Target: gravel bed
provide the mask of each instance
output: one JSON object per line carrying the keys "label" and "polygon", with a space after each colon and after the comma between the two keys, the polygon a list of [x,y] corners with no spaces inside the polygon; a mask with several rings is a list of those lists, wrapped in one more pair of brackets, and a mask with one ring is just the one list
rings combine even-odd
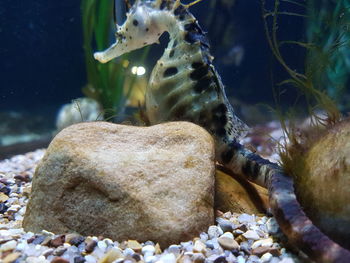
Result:
{"label": "gravel bed", "polygon": [[115,241],[107,238],[91,236],[84,237],[74,233],[59,235],[45,231],[38,233],[25,232],[21,226],[31,188],[31,180],[36,166],[44,154],[44,149],[14,157],[0,162],[0,262],[8,263],[13,262],[43,263],[47,262],[62,263],[80,263],[84,262],[91,263],[107,263],[111,262],[120,263],[134,263],[138,262],[153,263],[227,263],[236,262],[240,263],[251,262],[291,263],[299,261],[272,237],[279,233],[279,229],[274,219],[263,216],[217,212],[217,225],[210,226],[208,231],[190,241],[172,245],[162,251],[157,243],[150,241],[141,244],[137,240]]}

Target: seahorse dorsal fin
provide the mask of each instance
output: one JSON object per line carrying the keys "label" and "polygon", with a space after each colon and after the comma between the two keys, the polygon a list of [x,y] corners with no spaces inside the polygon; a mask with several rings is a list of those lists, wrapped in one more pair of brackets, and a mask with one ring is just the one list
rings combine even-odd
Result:
{"label": "seahorse dorsal fin", "polygon": [[175,2],[173,8],[174,9],[175,9],[179,6],[181,5],[181,1],[179,0],[175,0]]}

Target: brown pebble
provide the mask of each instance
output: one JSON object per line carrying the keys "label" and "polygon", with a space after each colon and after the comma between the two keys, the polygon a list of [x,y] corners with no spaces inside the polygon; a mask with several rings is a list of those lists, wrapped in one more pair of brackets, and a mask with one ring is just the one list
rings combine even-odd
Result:
{"label": "brown pebble", "polygon": [[193,262],[196,263],[204,263],[205,261],[205,256],[201,253],[194,253],[192,257]]}
{"label": "brown pebble", "polygon": [[67,248],[63,246],[59,247],[56,249],[55,250],[53,253],[54,256],[62,256],[67,250]]}
{"label": "brown pebble", "polygon": [[155,254],[162,254],[162,251],[158,242],[155,246]]}
{"label": "brown pebble", "polygon": [[16,175],[15,174],[14,179],[25,182],[29,182],[30,180],[30,176],[26,173],[21,173],[23,174]]}
{"label": "brown pebble", "polygon": [[8,180],[5,178],[1,178],[0,181],[1,184],[7,185],[8,184]]}
{"label": "brown pebble", "polygon": [[137,262],[141,261],[141,257],[140,254],[136,253],[135,252],[132,256],[132,260],[133,259]]}
{"label": "brown pebble", "polygon": [[218,210],[216,210],[215,213],[216,217],[222,217],[224,214],[222,211]]}
{"label": "brown pebble", "polygon": [[[0,254],[2,254],[1,257],[4,258],[5,258],[11,254],[12,254],[12,251],[14,250],[7,250],[9,251],[4,251]],[[0,262],[2,262],[1,260]]]}
{"label": "brown pebble", "polygon": [[277,248],[270,248],[269,253],[273,254],[272,255],[277,257],[281,255],[280,250]]}
{"label": "brown pebble", "polygon": [[0,239],[0,245],[1,245],[9,241],[14,240],[13,238],[6,238],[4,239]]}
{"label": "brown pebble", "polygon": [[55,238],[50,241],[50,246],[52,247],[56,247],[56,248],[64,244],[65,240],[65,235],[61,235]]}
{"label": "brown pebble", "polygon": [[121,248],[123,250],[127,248],[128,246],[128,242],[124,240],[124,241],[121,242],[119,246],[119,248]]}
{"label": "brown pebble", "polygon": [[128,246],[127,244],[128,248],[130,248],[134,250],[134,251],[138,253],[141,252],[142,247],[138,241],[134,240],[128,240]]}
{"label": "brown pebble", "polygon": [[89,253],[93,252],[94,248],[96,247],[97,243],[95,240],[89,240],[91,241],[87,241],[85,249],[86,252]]}
{"label": "brown pebble", "polygon": [[[110,263],[114,262],[118,259],[120,259],[124,258],[124,256],[122,250],[118,248],[114,247],[115,248],[111,248],[103,257],[99,259],[98,263]],[[131,260],[130,260],[128,261],[133,261]]]}
{"label": "brown pebble", "polygon": [[11,253],[5,256],[4,257],[2,262],[5,263],[11,263],[17,260],[17,257],[18,259],[21,255],[22,254],[15,252],[17,253]]}
{"label": "brown pebble", "polygon": [[234,239],[239,243],[240,243],[247,240],[244,236],[240,235]]}
{"label": "brown pebble", "polygon": [[273,248],[265,246],[260,246],[262,247],[258,247],[252,250],[252,254],[253,254],[260,257],[264,254],[266,253],[270,253],[274,256],[278,256],[280,255],[280,251],[276,248]]}
{"label": "brown pebble", "polygon": [[46,250],[41,254],[46,258],[51,255],[53,254],[54,250],[53,248],[50,248]]}
{"label": "brown pebble", "polygon": [[240,246],[237,241],[232,238],[225,236],[221,236],[218,238],[218,242],[223,249],[228,250],[237,250],[241,247]]}
{"label": "brown pebble", "polygon": [[55,258],[50,262],[53,263],[69,263],[69,261],[61,257],[57,257]]}
{"label": "brown pebble", "polygon": [[29,244],[33,242],[35,240],[36,236],[32,236],[31,238],[27,239],[27,243]]}
{"label": "brown pebble", "polygon": [[241,224],[241,225],[237,227],[238,229],[244,232],[246,232],[248,229],[246,225],[245,224]]}
{"label": "brown pebble", "polygon": [[9,198],[9,196],[1,192],[0,193],[0,203],[2,203],[6,202]]}
{"label": "brown pebble", "polygon": [[50,246],[50,243],[52,239],[50,236],[47,236],[41,244],[41,246]]}
{"label": "brown pebble", "polygon": [[66,242],[72,245],[79,246],[85,239],[84,237],[78,234],[74,233],[69,233],[71,234],[67,234],[65,238],[65,242]]}

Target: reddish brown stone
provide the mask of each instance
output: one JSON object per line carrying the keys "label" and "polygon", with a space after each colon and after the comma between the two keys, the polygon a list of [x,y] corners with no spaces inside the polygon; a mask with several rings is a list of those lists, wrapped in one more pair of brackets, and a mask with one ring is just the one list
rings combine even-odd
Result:
{"label": "reddish brown stone", "polygon": [[69,261],[61,257],[57,257],[55,258],[50,262],[53,263],[69,263]]}
{"label": "reddish brown stone", "polygon": [[65,235],[61,235],[55,238],[50,241],[50,246],[53,247],[58,247],[64,244],[65,240]]}

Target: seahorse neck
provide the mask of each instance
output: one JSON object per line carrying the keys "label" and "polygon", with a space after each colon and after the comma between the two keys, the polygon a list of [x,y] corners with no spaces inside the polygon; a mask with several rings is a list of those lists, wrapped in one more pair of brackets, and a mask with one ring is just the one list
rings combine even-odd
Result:
{"label": "seahorse neck", "polygon": [[184,41],[184,37],[186,33],[184,27],[185,23],[191,18],[188,18],[184,21],[180,21],[173,13],[173,12],[166,10],[168,11],[156,11],[154,18],[154,19],[158,21],[155,23],[162,26],[164,31],[169,33],[169,37],[168,48],[171,48],[175,42],[175,44],[180,43]]}
{"label": "seahorse neck", "polygon": [[[157,10],[152,14],[155,24],[161,27],[161,31],[169,33],[169,42],[167,47],[162,57],[170,55],[170,59],[172,57],[171,54],[174,53],[174,48],[181,48],[185,49],[183,53],[188,55],[191,53],[196,53],[200,49],[204,49],[208,52],[203,52],[209,54],[209,45],[204,33],[198,24],[197,21],[191,13],[182,5],[181,5],[173,9],[173,8],[161,10]],[[209,61],[209,65],[212,60]]]}

